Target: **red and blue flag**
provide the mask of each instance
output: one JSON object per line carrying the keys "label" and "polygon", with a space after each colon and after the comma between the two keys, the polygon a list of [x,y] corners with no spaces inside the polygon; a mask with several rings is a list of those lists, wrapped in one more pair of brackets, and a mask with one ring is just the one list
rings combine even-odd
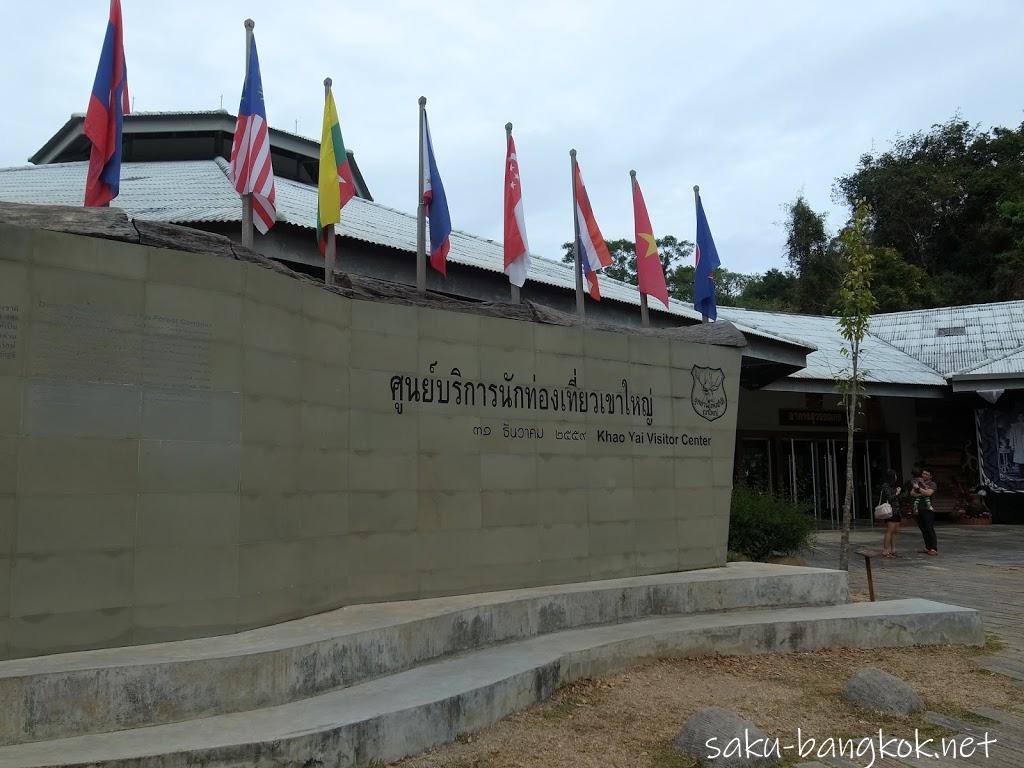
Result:
{"label": "red and blue flag", "polygon": [[597,272],[612,264],[612,259],[605,241],[596,221],[579,169],[578,163],[573,162],[573,171],[576,202],[577,238],[577,254],[582,263],[582,271],[588,287],[588,291],[592,299],[597,301],[601,300]]}
{"label": "red and blue flag", "polygon": [[91,145],[84,198],[84,206],[105,206],[118,195],[122,152],[122,130],[123,116],[130,113],[130,104],[123,41],[123,27],[120,0],[111,0],[108,23],[84,124],[84,133]]}
{"label": "red and blue flag", "polygon": [[703,208],[701,199],[698,193],[696,200],[697,230],[696,234],[695,265],[694,308],[704,316],[712,320],[717,319],[717,309],[714,279],[715,270],[720,267],[720,261]]}
{"label": "red and blue flag", "polygon": [[444,189],[435,160],[426,113],[423,113],[423,133],[421,137],[423,144],[423,166],[421,170],[423,177],[423,199],[429,224],[430,246],[430,264],[437,271],[446,276],[446,261],[450,246],[451,222]]}
{"label": "red and blue flag", "polygon": [[262,234],[266,234],[276,221],[276,197],[269,132],[256,44],[253,37],[250,47],[248,69],[244,84],[234,133],[229,172],[237,192],[241,195],[252,194],[253,224]]}

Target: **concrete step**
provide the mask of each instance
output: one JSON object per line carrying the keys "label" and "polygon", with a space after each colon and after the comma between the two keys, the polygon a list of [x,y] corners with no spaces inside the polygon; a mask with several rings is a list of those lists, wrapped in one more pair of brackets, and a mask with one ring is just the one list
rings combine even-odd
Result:
{"label": "concrete step", "polygon": [[724,568],[393,603],[353,606],[294,621],[231,635],[142,646],[98,650],[0,662],[0,745],[27,742],[179,721],[282,704],[393,673],[455,653],[572,628],[634,620],[642,617],[764,607],[838,604],[848,600],[846,572],[738,562]]}
{"label": "concrete step", "polygon": [[938,644],[983,644],[984,636],[980,615],[975,611],[918,599],[802,608],[761,609],[685,616],[646,618],[623,623],[565,630],[484,648],[291,703],[181,722],[0,748],[0,768],[101,765],[121,768],[205,766],[269,766],[298,765],[364,766],[372,760],[393,761],[483,727],[549,696],[559,686],[579,679],[611,673],[641,658],[712,654],[752,654],[814,650],[829,647],[890,647]]}

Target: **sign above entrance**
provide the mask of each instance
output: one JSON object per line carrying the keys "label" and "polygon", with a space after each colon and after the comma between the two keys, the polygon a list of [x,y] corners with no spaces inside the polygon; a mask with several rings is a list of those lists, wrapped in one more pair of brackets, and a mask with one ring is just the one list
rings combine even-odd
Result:
{"label": "sign above entrance", "polygon": [[781,426],[833,427],[845,427],[846,423],[845,412],[841,410],[814,410],[792,409],[779,409],[779,422]]}

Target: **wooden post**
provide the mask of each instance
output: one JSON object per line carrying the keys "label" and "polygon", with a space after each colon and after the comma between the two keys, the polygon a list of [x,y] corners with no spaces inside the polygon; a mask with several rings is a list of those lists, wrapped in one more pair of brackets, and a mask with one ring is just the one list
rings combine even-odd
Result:
{"label": "wooden post", "polygon": [[576,299],[577,313],[582,319],[585,315],[582,263],[579,251],[579,227],[577,201],[575,185],[576,171],[576,149],[570,149],[571,171],[572,198],[574,229],[573,251],[575,268],[576,288]]}
{"label": "wooden post", "polygon": [[[638,277],[638,289],[640,292],[640,306],[642,327],[650,327],[648,300],[647,296],[643,291],[639,289],[639,275]],[[636,183],[636,170],[630,170],[631,186],[631,193]],[[637,269],[639,266],[640,253],[636,251],[635,256],[637,263]],[[639,243],[635,245],[639,248]]]}
{"label": "wooden post", "polygon": [[[700,199],[699,192],[699,186],[695,184],[693,188],[695,199],[695,212]],[[707,315],[702,313],[702,323],[708,323],[709,319]]]}
{"label": "wooden post", "polygon": [[[254,248],[252,193],[242,194],[242,245],[249,248]],[[247,86],[249,75],[249,64],[252,44],[254,23],[253,19],[246,19],[244,25],[246,30],[245,51],[245,82]]]}
{"label": "wooden post", "polygon": [[426,98],[422,95],[419,99],[419,153],[418,176],[417,239],[416,289],[419,294],[425,294],[426,272],[426,207],[424,199],[425,186],[424,165],[426,161],[425,150],[426,137],[424,131],[425,127],[424,122]]}
{"label": "wooden post", "polygon": [[869,598],[873,603],[875,600],[875,594],[873,580],[871,561],[871,556],[867,554],[862,553],[865,561],[866,574],[869,591]]}
{"label": "wooden post", "polygon": [[[325,264],[325,284],[333,287],[336,264],[336,248],[335,225],[332,223],[327,225],[325,235],[326,241]],[[325,97],[325,106],[332,84],[332,79],[328,77],[324,79]],[[321,153],[324,149],[321,147]]]}
{"label": "wooden post", "polygon": [[[510,294],[511,302],[516,304],[521,303],[520,289],[519,286],[512,284],[510,279]],[[508,143],[512,130],[513,126],[511,122],[507,122],[505,125],[506,137],[506,147],[508,147]]]}

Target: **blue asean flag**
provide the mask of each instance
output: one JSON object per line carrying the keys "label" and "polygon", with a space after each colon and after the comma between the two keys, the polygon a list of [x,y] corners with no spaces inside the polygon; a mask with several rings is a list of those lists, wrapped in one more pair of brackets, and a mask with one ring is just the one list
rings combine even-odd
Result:
{"label": "blue asean flag", "polygon": [[429,261],[434,269],[446,276],[446,261],[450,246],[451,221],[444,189],[435,161],[426,113],[424,111],[422,135],[424,166],[420,171],[423,175],[424,189],[423,200],[426,207],[426,215],[429,220],[430,252]]}
{"label": "blue asean flag", "polygon": [[714,271],[720,267],[720,261],[704,211],[701,199],[698,194],[696,204],[697,226],[695,256],[694,306],[697,311],[712,320],[717,319],[717,309],[714,282]]}

